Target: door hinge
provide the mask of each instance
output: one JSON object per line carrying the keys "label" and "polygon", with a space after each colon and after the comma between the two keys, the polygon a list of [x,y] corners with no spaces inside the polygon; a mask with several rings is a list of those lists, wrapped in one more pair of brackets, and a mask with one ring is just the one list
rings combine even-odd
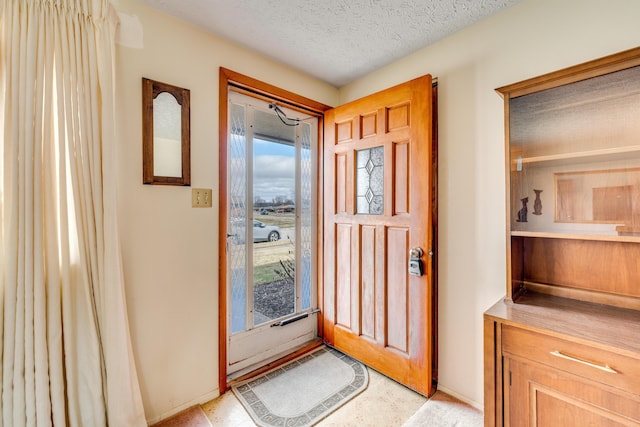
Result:
{"label": "door hinge", "polygon": [[512,384],[512,373],[513,372],[509,371],[509,386],[513,385]]}

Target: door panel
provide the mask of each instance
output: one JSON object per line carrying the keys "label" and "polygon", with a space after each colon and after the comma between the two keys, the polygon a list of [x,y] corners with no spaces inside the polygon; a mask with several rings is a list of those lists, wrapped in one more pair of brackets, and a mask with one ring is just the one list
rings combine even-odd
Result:
{"label": "door panel", "polygon": [[349,189],[347,187],[347,170],[348,158],[347,154],[341,154],[337,154],[335,159],[336,167],[335,176],[336,206],[335,208],[337,213],[345,214],[347,211],[347,199],[348,201],[347,193]]}
{"label": "door panel", "polygon": [[409,147],[408,141],[394,143],[394,158],[395,166],[394,170],[395,174],[393,183],[394,187],[393,193],[394,201],[394,214],[400,214],[402,213],[409,214],[409,178],[410,174]]}
{"label": "door panel", "polygon": [[336,323],[347,328],[351,328],[351,284],[350,282],[352,275],[351,269],[352,265],[350,261],[352,256],[351,252],[352,246],[351,240],[352,228],[351,224],[337,224],[337,239],[338,243],[336,249],[337,259],[346,261],[344,262],[337,262],[338,270],[336,276],[336,308],[337,314],[336,319]]}
{"label": "door panel", "polygon": [[361,335],[370,339],[375,340],[376,319],[375,318],[375,308],[376,294],[375,296],[376,272],[375,255],[377,251],[376,246],[376,226],[363,225],[361,228],[361,253],[373,254],[373,256],[361,258],[361,290],[362,294],[361,321]]}
{"label": "door panel", "polygon": [[387,346],[406,354],[408,350],[408,339],[407,335],[409,327],[410,320],[408,316],[410,308],[407,301],[408,293],[407,269],[408,261],[407,255],[409,248],[409,230],[405,228],[390,228],[387,232],[388,239],[387,250],[387,293],[385,297],[387,304],[386,310],[387,314]]}
{"label": "door panel", "polygon": [[563,371],[516,357],[507,357],[505,361],[505,372],[511,376],[510,384],[506,384],[507,390],[508,425],[515,427],[555,426],[572,427],[595,426],[601,427],[638,426],[640,419],[640,408],[638,395]]}
{"label": "door panel", "polygon": [[[435,210],[432,201],[434,183],[432,127],[432,82],[430,76],[426,76],[325,112],[324,189],[324,214],[325,230],[324,251],[323,324],[325,340],[331,345],[423,394],[432,394],[435,338],[433,266],[429,255],[434,248],[433,217]],[[409,250],[415,247],[423,248],[424,276],[408,275]]]}

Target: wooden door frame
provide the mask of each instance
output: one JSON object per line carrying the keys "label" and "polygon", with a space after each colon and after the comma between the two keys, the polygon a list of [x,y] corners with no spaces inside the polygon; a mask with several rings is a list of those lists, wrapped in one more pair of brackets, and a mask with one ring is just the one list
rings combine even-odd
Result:
{"label": "wooden door frame", "polygon": [[[263,100],[280,102],[290,108],[318,117],[317,180],[318,184],[317,209],[318,214],[316,221],[318,236],[323,236],[323,224],[321,212],[323,212],[322,185],[324,177],[322,160],[323,145],[324,111],[332,108],[326,105],[220,66],[219,75],[219,232],[218,261],[219,265],[218,288],[218,303],[219,393],[223,394],[228,389],[227,376],[227,330],[228,322],[227,299],[227,273],[226,269],[227,261],[226,249],[227,243],[227,229],[226,208],[228,201],[227,185],[228,123],[228,91],[231,86],[237,91]],[[322,239],[317,239],[317,287],[318,295],[323,295],[322,266]],[[321,310],[318,317],[318,334],[322,337],[322,300],[318,297],[318,306]]]}

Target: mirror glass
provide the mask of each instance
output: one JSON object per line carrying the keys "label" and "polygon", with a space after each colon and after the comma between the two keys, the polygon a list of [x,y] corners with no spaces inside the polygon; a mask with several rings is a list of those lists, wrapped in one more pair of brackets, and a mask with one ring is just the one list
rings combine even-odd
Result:
{"label": "mirror glass", "polygon": [[154,137],[153,141],[154,175],[170,177],[182,177],[181,144],[181,137],[182,133],[181,120],[181,107],[174,96],[167,92],[161,92],[153,101],[153,131]]}

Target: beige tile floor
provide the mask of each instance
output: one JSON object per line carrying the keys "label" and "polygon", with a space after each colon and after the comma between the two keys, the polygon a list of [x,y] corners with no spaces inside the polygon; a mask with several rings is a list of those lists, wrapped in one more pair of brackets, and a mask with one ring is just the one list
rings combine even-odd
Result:
{"label": "beige tile floor", "polygon": [[[426,398],[374,371],[369,369],[369,384],[367,389],[316,425],[322,427],[364,427],[368,426],[377,427],[390,427],[401,426],[407,420],[426,402]],[[251,418],[231,391],[222,396],[201,406],[213,426],[238,427],[251,427],[255,426]]]}

